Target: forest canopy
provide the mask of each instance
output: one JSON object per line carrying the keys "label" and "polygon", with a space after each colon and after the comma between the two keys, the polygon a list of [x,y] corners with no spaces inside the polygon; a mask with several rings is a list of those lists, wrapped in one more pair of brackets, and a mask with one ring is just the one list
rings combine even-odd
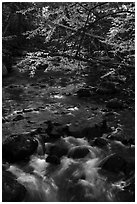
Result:
{"label": "forest canopy", "polygon": [[3,2],[2,7],[2,15],[3,19],[2,23],[3,47],[3,56],[7,55],[18,55],[18,49],[23,50],[28,49],[43,50],[53,55],[59,55],[92,62],[95,63],[106,63],[106,61],[110,63],[117,63],[131,66],[134,64],[134,60],[135,20],[135,2]]}

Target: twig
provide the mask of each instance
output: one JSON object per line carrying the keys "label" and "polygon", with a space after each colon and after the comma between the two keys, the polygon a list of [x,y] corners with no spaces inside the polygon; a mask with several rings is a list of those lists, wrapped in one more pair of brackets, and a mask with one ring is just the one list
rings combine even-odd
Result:
{"label": "twig", "polygon": [[[79,31],[75,29],[71,27],[70,27],[60,24],[55,23],[49,20],[46,20],[46,24],[48,24],[48,23],[52,26],[59,26],[72,31],[77,32]],[[97,35],[95,35],[91,33],[90,34],[85,32],[85,35],[89,36],[93,38],[99,38],[97,39],[106,40],[102,37]]]}
{"label": "twig", "polygon": [[81,37],[77,51],[75,56],[77,57],[79,53],[83,40],[85,35],[86,27],[87,24],[90,16],[91,11],[89,11],[85,24],[83,28],[82,36]]}

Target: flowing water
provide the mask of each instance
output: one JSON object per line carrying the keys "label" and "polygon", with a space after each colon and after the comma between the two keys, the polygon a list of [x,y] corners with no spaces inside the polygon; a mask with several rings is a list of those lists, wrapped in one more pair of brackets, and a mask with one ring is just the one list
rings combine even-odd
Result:
{"label": "flowing water", "polygon": [[[23,202],[88,202],[93,201],[97,202],[126,201],[134,201],[134,188],[131,193],[131,189],[125,190],[127,186],[134,185],[134,176],[130,175],[127,179],[122,171],[117,173],[102,171],[100,164],[110,155],[117,153],[123,157],[128,162],[134,164],[135,151],[134,146],[127,147],[116,141],[109,142],[107,146],[102,148],[94,147],[91,146],[85,138],[76,138],[69,136],[71,137],[61,138],[60,145],[65,145],[69,148],[84,145],[89,148],[90,152],[86,157],[78,159],[73,159],[66,156],[62,157],[59,166],[45,162],[48,155],[47,152],[40,155],[38,150],[34,155],[33,154],[28,162],[21,162],[11,165],[7,170],[13,173],[16,177],[18,182],[25,186],[27,192]],[[5,80],[6,85],[3,89],[4,95],[3,93],[4,104],[3,102],[5,116],[16,110],[26,108],[38,108],[42,111],[35,112],[23,113],[25,115],[24,119],[16,122],[9,118],[10,123],[5,123],[3,126],[3,137],[8,136],[16,130],[15,134],[22,132],[38,127],[39,123],[52,118],[61,118],[60,120],[66,123],[74,123],[78,120],[90,122],[90,120],[95,120],[96,114],[99,114],[99,109],[96,108],[97,104],[92,104],[93,101],[86,102],[70,96],[68,97],[57,93],[49,95],[47,85],[39,88],[40,84],[36,83],[32,84],[32,81],[28,86],[26,77],[22,83],[20,78],[15,87],[9,87],[13,81],[15,77],[11,81]],[[126,114],[120,117],[125,118],[124,131],[127,136],[134,135],[134,131],[133,127],[135,123],[130,120],[135,117],[129,113],[123,112]],[[63,89],[55,88],[51,91],[58,91]],[[70,85],[66,88],[71,91],[72,87]],[[114,118],[112,118],[112,125],[114,125]],[[28,123],[28,116],[31,123],[33,124]],[[51,144],[45,144],[46,147]],[[21,83],[21,87],[17,84]],[[47,78],[45,78],[46,82],[47,84]],[[46,106],[49,110],[45,109]],[[44,105],[44,111],[42,108]]]}
{"label": "flowing water", "polygon": [[[124,186],[126,186],[129,181],[125,181],[124,176],[121,172],[121,174],[107,173],[108,174],[101,173],[100,163],[101,163],[104,157],[105,159],[109,150],[117,145],[110,144],[106,149],[102,150],[96,147],[91,147],[85,139],[75,139],[71,137],[61,139],[66,145],[70,145],[70,147],[77,145],[86,145],[90,150],[89,154],[85,157],[80,159],[73,159],[66,156],[62,157],[60,165],[54,165],[46,162],[47,154],[39,155],[37,153],[31,156],[29,163],[23,163],[11,165],[8,170],[9,171],[16,175],[18,182],[25,186],[27,193],[23,202],[86,202],[92,201],[96,202],[100,202],[123,201],[121,196],[124,191]],[[125,153],[129,151],[125,149]]]}

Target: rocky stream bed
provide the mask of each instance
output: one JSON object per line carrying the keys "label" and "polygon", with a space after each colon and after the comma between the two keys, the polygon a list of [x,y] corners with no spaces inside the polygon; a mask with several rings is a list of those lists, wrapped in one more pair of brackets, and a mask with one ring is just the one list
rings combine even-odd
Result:
{"label": "rocky stream bed", "polygon": [[120,88],[115,90],[112,84],[103,84],[102,87],[96,89],[94,86],[83,87],[84,82],[80,76],[74,77],[74,73],[69,72],[44,72],[40,69],[32,79],[25,73],[13,72],[10,76],[3,78],[3,101],[2,136],[3,140],[2,149],[3,167],[2,194],[4,202],[26,202],[30,201],[45,202],[88,202],[92,201],[99,202],[107,202],[114,201],[131,202],[135,201],[135,153],[134,130],[135,126],[134,105],[132,101],[128,104],[128,99],[124,100],[114,96],[115,94],[119,94]]}

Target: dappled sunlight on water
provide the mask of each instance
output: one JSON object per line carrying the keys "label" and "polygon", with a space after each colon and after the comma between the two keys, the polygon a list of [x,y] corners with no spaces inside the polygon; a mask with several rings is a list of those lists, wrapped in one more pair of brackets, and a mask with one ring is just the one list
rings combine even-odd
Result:
{"label": "dappled sunlight on water", "polygon": [[66,97],[65,96],[58,94],[59,95],[55,95],[49,96],[52,98],[58,99],[62,99]]}

